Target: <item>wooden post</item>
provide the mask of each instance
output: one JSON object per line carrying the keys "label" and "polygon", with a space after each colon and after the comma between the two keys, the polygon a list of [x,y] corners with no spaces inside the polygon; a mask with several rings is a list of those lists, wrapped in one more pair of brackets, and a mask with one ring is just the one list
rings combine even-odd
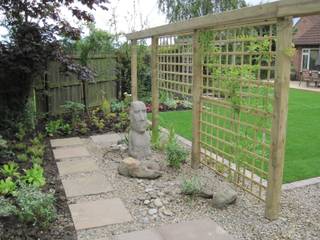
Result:
{"label": "wooden post", "polygon": [[158,127],[159,121],[159,99],[158,78],[158,64],[157,57],[158,41],[158,37],[153,35],[152,39],[152,43],[151,48],[152,46],[151,53],[151,65],[152,77],[151,75],[152,81],[152,143],[156,143],[159,137],[159,125]]}
{"label": "wooden post", "polygon": [[131,87],[132,101],[136,101],[138,99],[137,92],[137,40],[135,39],[131,41]]}
{"label": "wooden post", "polygon": [[192,131],[193,135],[192,142],[192,160],[191,164],[192,168],[197,169],[200,164],[200,131],[201,97],[201,90],[202,72],[201,57],[201,53],[199,39],[199,30],[195,30],[193,34],[193,87],[192,92],[193,100],[192,98],[193,103],[192,114],[193,112],[192,119],[193,127]]}
{"label": "wooden post", "polygon": [[284,18],[282,19],[278,19],[277,34],[276,70],[276,75],[274,87],[275,97],[273,112],[273,120],[271,134],[271,144],[268,182],[266,200],[265,217],[271,220],[277,219],[279,215],[282,182],[283,178],[283,170],[285,150],[286,130],[287,124],[288,102],[288,98],[290,75],[290,68],[291,64],[290,57],[286,54],[292,46],[292,18]]}

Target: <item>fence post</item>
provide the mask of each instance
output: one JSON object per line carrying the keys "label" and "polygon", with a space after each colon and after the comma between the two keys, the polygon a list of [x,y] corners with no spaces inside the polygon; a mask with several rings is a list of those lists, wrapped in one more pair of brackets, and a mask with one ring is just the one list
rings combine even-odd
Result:
{"label": "fence post", "polygon": [[152,39],[152,43],[151,48],[152,46],[151,53],[151,65],[152,77],[151,75],[152,81],[152,143],[156,143],[156,142],[159,137],[159,131],[158,127],[159,121],[159,99],[158,78],[158,64],[157,57],[158,41],[158,37],[153,35]]}
{"label": "fence post", "polygon": [[273,110],[273,117],[271,135],[271,146],[269,167],[269,171],[267,191],[266,200],[265,217],[271,220],[277,219],[279,215],[282,182],[283,178],[283,170],[285,150],[286,130],[287,124],[288,102],[288,97],[290,77],[290,70],[291,62],[287,51],[290,50],[292,42],[292,18],[284,18],[282,19],[278,19],[277,28],[277,40],[276,63],[276,75],[274,87],[275,100]]}
{"label": "fence post", "polygon": [[192,168],[197,169],[200,164],[200,125],[201,103],[201,88],[202,74],[201,55],[199,39],[199,30],[195,30],[193,34],[193,70],[192,68],[193,74],[193,83],[192,94],[193,98],[192,100],[193,104],[192,113],[192,122],[193,126],[192,131],[192,159],[191,164]]}
{"label": "fence post", "polygon": [[135,39],[133,40],[131,40],[131,87],[132,101],[136,101],[138,99],[137,94],[137,40]]}

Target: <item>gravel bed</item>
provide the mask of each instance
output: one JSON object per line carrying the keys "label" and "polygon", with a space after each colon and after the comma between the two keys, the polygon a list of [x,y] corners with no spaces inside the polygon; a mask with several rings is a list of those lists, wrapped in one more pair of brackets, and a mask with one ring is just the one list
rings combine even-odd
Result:
{"label": "gravel bed", "polygon": [[[77,236],[81,240],[90,240],[101,239],[112,240],[117,235],[128,232],[153,228],[161,225],[186,221],[207,216],[213,220],[237,239],[250,239],[254,240],[263,239],[267,240],[278,239],[295,240],[299,239],[308,240],[318,240],[320,236],[320,184],[298,189],[288,190],[283,193],[281,203],[281,215],[278,220],[271,222],[264,218],[264,203],[259,201],[249,194],[237,188],[238,196],[236,203],[223,210],[219,210],[211,207],[210,200],[180,195],[180,186],[183,179],[197,176],[206,187],[214,192],[223,179],[204,166],[197,170],[193,170],[188,163],[184,164],[180,170],[174,170],[166,167],[163,176],[156,180],[141,180],[120,176],[117,171],[118,163],[128,154],[124,151],[113,151],[109,148],[102,148],[87,139],[86,146],[96,160],[101,170],[105,175],[114,190],[108,193],[91,196],[72,198],[68,203],[73,203],[91,200],[114,198],[121,198],[134,220],[124,224],[117,224],[99,228],[79,231]],[[159,152],[153,152],[152,160],[164,163],[165,155]]]}

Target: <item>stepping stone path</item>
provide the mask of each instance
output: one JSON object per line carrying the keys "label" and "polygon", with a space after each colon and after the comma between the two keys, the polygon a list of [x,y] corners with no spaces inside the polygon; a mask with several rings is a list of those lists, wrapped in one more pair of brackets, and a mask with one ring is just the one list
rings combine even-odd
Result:
{"label": "stepping stone path", "polygon": [[[104,175],[100,170],[94,159],[85,146],[85,141],[77,137],[72,138],[56,139],[50,141],[53,152],[66,194],[69,201],[67,202],[72,202],[69,207],[75,227],[77,231],[85,229],[95,228],[113,224],[122,223],[132,221],[132,218],[121,199],[117,198],[94,200],[87,200],[88,195],[97,195],[102,193],[106,193],[113,190],[112,187]],[[116,143],[118,139],[111,139],[110,142]]]}
{"label": "stepping stone path", "polygon": [[107,183],[105,178],[103,174],[97,172],[91,176],[79,176],[65,180],[62,180],[63,185],[66,193],[67,198],[78,196],[80,196],[96,194],[107,192],[112,190],[112,187]]}
{"label": "stepping stone path", "polygon": [[118,236],[116,240],[233,240],[233,238],[224,230],[213,221],[207,218],[197,220],[163,226],[156,229],[134,232]]}
{"label": "stepping stone path", "polygon": [[[111,185],[87,149],[85,140],[76,137],[50,140],[53,152],[66,194],[69,201],[69,207],[76,231],[87,230],[110,225],[128,223],[134,220],[120,198],[108,198],[104,197],[100,198],[98,194],[104,194],[114,190]],[[208,218],[197,220],[182,223],[167,225],[152,229],[142,231],[138,231],[115,236],[115,240],[234,240],[231,236],[214,222]],[[118,134],[105,134],[103,135],[93,136],[89,139],[100,147],[109,146],[116,143],[123,138]],[[90,200],[89,195],[98,197],[98,199]],[[111,240],[104,238],[98,239],[93,237],[92,240]]]}
{"label": "stepping stone path", "polygon": [[124,134],[113,133],[111,134],[105,134],[92,136],[90,137],[93,142],[99,146],[104,147],[111,146],[109,145],[115,144],[119,141],[123,139]]}

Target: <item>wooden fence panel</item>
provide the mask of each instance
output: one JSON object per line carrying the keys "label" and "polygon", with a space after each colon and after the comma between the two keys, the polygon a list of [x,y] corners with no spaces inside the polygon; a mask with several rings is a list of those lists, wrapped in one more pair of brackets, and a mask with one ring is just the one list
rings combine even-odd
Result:
{"label": "wooden fence panel", "polygon": [[[89,58],[88,65],[95,73],[95,77],[94,81],[84,83],[78,79],[76,75],[71,73],[66,72],[62,65],[56,62],[50,63],[46,75],[35,81],[36,99],[38,113],[42,113],[59,114],[63,112],[63,108],[61,106],[67,101],[71,101],[85,104],[87,108],[99,106],[104,98],[110,100],[116,98],[116,90],[115,61],[111,55],[101,55],[99,56],[93,56]],[[74,60],[78,61],[77,56]]]}

